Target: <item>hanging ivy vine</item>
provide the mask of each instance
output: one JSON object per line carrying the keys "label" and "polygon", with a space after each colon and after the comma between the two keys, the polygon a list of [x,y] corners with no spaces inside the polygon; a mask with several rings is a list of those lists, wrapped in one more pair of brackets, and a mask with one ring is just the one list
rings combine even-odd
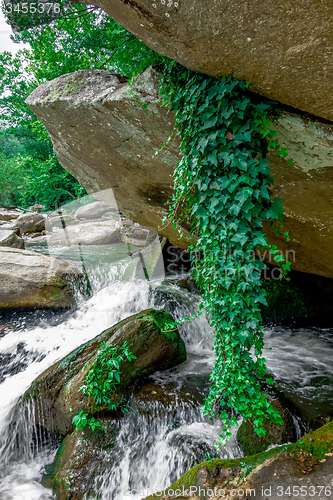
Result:
{"label": "hanging ivy vine", "polygon": [[211,384],[210,392],[203,408],[204,414],[221,418],[224,424],[224,431],[220,438],[221,444],[230,434],[230,427],[236,423],[236,416],[253,419],[256,433],[264,436],[263,419],[268,418],[275,423],[282,423],[280,415],[273,409],[261,387],[260,379],[272,384],[272,379],[266,379],[266,365],[262,356],[263,346],[263,328],[261,321],[260,304],[266,305],[265,292],[262,287],[261,274],[264,264],[256,256],[256,249],[271,248],[284,274],[290,267],[276,249],[271,247],[262,231],[264,220],[283,222],[282,200],[275,197],[272,201],[269,186],[273,181],[266,157],[267,138],[281,156],[287,156],[286,150],[280,148],[276,140],[272,140],[276,132],[269,130],[270,122],[267,116],[270,106],[267,102],[254,103],[245,83],[226,76],[219,80],[191,72],[173,61],[165,67],[161,85],[164,104],[172,107],[176,115],[176,123],[182,142],[182,157],[175,171],[174,180],[174,195],[169,204],[172,223],[185,237],[179,225],[185,221],[191,226],[190,250],[195,280],[203,295],[201,307],[205,310],[215,333],[215,364],[210,378]]}

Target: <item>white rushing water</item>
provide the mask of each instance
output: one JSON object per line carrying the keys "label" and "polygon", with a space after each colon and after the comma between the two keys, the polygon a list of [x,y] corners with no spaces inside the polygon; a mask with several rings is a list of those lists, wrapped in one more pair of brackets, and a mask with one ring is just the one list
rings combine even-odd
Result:
{"label": "white rushing water", "polygon": [[[36,447],[36,439],[31,434],[32,416],[15,405],[35,378],[47,368],[77,347],[124,318],[150,307],[163,308],[180,317],[194,312],[198,304],[198,297],[172,282],[121,280],[130,261],[122,258],[102,268],[95,266],[96,281],[91,284],[95,294],[90,298],[82,301],[76,311],[68,313],[57,319],[40,315],[40,319],[33,324],[29,318],[25,324],[21,317],[20,327],[5,334],[0,340],[0,358],[6,361],[0,385],[0,500],[45,500],[53,498],[52,492],[40,485],[45,466],[53,461],[55,449],[50,446]],[[216,456],[214,446],[221,431],[219,421],[208,421],[200,415],[200,403],[190,406],[180,400],[170,412],[163,411],[157,403],[151,410],[154,418],[130,413],[123,418],[113,452],[104,452],[102,463],[113,463],[108,469],[95,478],[95,486],[103,500],[122,500],[143,498],[142,492],[150,493],[168,486],[190,467],[204,460],[209,455]],[[333,346],[331,333],[312,330],[293,330],[273,328],[266,331],[266,356],[269,368],[282,384],[281,390],[295,395],[300,394],[316,407],[318,387],[315,383],[316,377],[326,381],[325,398],[333,398],[331,365]],[[211,331],[205,318],[201,317],[181,330],[188,352],[188,360],[178,367],[154,375],[154,380],[160,384],[172,383],[186,386],[186,390],[196,390],[202,395],[206,389],[208,378],[213,362]],[[224,458],[242,456],[234,435],[218,456]]]}

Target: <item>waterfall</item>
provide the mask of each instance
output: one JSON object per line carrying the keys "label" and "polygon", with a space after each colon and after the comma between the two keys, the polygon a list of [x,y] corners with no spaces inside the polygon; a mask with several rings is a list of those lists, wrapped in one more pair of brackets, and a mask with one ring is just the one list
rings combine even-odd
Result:
{"label": "waterfall", "polygon": [[[45,434],[43,426],[35,426],[35,411],[39,412],[39,421],[43,421],[43,407],[27,402],[18,404],[21,397],[39,374],[80,345],[126,317],[151,307],[170,311],[176,319],[196,312],[200,298],[194,293],[179,287],[175,280],[139,280],[132,278],[128,281],[120,279],[127,268],[128,261],[121,259],[107,268],[95,266],[95,275],[90,273],[94,295],[88,299],[82,298],[76,310],[57,316],[49,316],[36,312],[34,316],[17,317],[16,326],[0,338],[0,354],[6,362],[0,385],[0,500],[49,500],[54,498],[52,492],[40,485],[45,466],[52,462],[59,442],[55,436]],[[235,438],[235,429],[232,437],[217,456],[214,445],[221,430],[219,421],[205,418],[200,414],[200,407],[205,396],[213,363],[212,339],[211,330],[205,317],[201,316],[180,329],[188,351],[188,361],[172,369],[155,373],[151,379],[163,387],[170,384],[183,389],[188,401],[180,398],[173,403],[172,410],[167,410],[157,401],[150,402],[146,412],[130,412],[120,421],[113,451],[101,451],[104,464],[111,464],[95,475],[95,490],[99,492],[102,500],[134,500],[168,486],[192,466],[205,460],[208,456],[226,458],[240,457],[242,453]],[[321,393],[325,395],[323,404],[333,399],[331,365],[333,348],[332,333],[314,330],[278,328],[266,329],[266,355],[269,369],[281,384],[281,391],[293,395],[296,406],[303,397],[309,402],[313,417]]]}

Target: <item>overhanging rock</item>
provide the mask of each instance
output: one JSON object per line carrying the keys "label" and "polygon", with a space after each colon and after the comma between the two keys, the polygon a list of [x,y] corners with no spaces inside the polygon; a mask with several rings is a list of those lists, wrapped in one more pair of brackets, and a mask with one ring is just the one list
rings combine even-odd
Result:
{"label": "overhanging rock", "polygon": [[[180,142],[176,134],[160,154],[154,155],[167,140],[174,127],[174,114],[161,104],[158,89],[160,74],[151,67],[138,77],[134,87],[130,87],[124,78],[102,70],[84,70],[60,77],[37,88],[25,101],[48,128],[59,162],[91,193],[113,187],[119,209],[129,218],[145,226],[152,227],[179,247],[187,246],[184,238],[180,240],[172,225],[163,226],[162,219],[168,212],[165,202],[172,197],[173,171],[180,157]],[[266,228],[271,242],[276,242],[283,251],[289,250],[294,269],[326,276],[333,277],[333,263],[331,257],[333,230],[333,125],[299,114],[282,110],[274,125],[279,143],[286,149],[294,160],[292,166],[274,152],[269,153],[275,181],[273,193],[283,199],[286,217],[284,230],[289,230],[291,239],[289,243]]]}
{"label": "overhanging rock", "polygon": [[244,80],[253,85],[253,91],[270,98],[329,120],[333,120],[333,101],[332,86],[333,62],[333,2],[329,0],[295,0],[291,2],[284,0],[240,0],[236,1],[224,0],[82,0],[82,3],[93,4],[100,7],[120,24],[157,52],[178,61],[183,65],[195,71],[217,77],[230,74],[239,80]]}

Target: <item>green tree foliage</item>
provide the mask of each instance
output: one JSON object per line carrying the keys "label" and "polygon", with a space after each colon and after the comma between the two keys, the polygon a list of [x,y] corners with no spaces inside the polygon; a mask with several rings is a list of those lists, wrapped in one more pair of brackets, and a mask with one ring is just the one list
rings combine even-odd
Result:
{"label": "green tree foliage", "polygon": [[[263,328],[261,322],[260,304],[267,305],[261,279],[261,271],[265,265],[256,256],[256,249],[270,247],[266,237],[262,232],[263,220],[282,222],[283,214],[281,202],[278,198],[271,199],[270,185],[273,181],[265,154],[267,148],[266,137],[272,139],[275,133],[269,130],[270,122],[266,116],[270,107],[266,102],[254,103],[247,91],[247,85],[230,77],[218,79],[196,74],[173,62],[165,68],[162,86],[166,105],[171,104],[176,113],[176,122],[182,142],[182,157],[175,171],[174,197],[170,205],[173,224],[176,229],[184,218],[192,227],[192,243],[190,247],[195,279],[203,294],[202,307],[207,313],[215,332],[215,348],[216,358],[211,378],[211,389],[203,410],[205,414],[220,417],[226,426],[221,441],[230,434],[230,426],[236,423],[235,416],[240,415],[246,419],[253,418],[256,432],[260,435],[266,434],[261,425],[267,416],[273,423],[281,423],[281,417],[273,408],[262,391],[260,381],[266,377],[265,361],[262,356],[263,345]],[[289,266],[280,255],[275,259],[286,271]],[[275,146],[280,154],[284,154],[276,142]],[[272,379],[265,379],[268,384],[272,383]]]}
{"label": "green tree foliage", "polygon": [[75,198],[84,195],[85,191],[73,177],[61,167],[53,151],[51,141],[44,126],[25,104],[24,100],[38,84],[33,74],[27,73],[27,66],[24,52],[20,52],[14,57],[8,52],[0,53],[0,110],[1,114],[0,131],[0,204],[26,207],[36,202],[40,203],[51,209]]}
{"label": "green tree foliage", "polygon": [[[31,48],[20,50],[14,58],[9,52],[0,54],[0,176],[7,178],[1,183],[0,204],[19,204],[24,207],[36,202],[42,203],[49,208],[65,203],[76,197],[86,194],[84,190],[73,177],[62,168],[53,153],[52,144],[45,128],[24,102],[27,96],[39,85],[67,73],[85,69],[99,69],[117,72],[129,78],[136,75],[151,64],[160,62],[164,59],[153,51],[97,8],[80,4],[76,4],[68,7],[61,17],[46,25],[34,26],[16,33],[14,37],[16,42],[28,43]],[[22,16],[16,20],[24,21],[28,16]],[[10,176],[4,174],[11,170]]]}

